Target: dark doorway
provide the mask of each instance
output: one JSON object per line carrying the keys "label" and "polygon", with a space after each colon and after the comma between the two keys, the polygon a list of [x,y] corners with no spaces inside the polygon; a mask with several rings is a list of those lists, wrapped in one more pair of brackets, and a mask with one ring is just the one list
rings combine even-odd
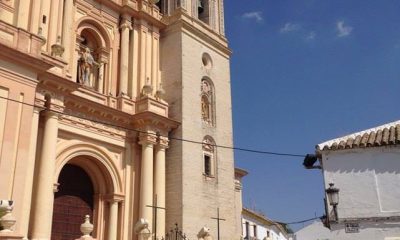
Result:
{"label": "dark doorway", "polygon": [[81,237],[80,226],[83,223],[85,215],[90,215],[93,219],[93,199],[94,191],[92,181],[86,172],[81,168],[74,165],[68,164],[63,167],[58,180],[59,186],[59,191],[55,193],[54,207],[53,210],[52,233],[51,240],[69,240]]}

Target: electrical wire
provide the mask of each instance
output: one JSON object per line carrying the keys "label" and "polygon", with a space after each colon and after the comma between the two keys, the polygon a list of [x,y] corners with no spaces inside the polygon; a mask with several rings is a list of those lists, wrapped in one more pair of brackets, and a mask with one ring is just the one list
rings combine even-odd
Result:
{"label": "electrical wire", "polygon": [[[304,159],[305,155],[279,152],[266,151],[244,148],[238,147],[228,146],[213,144],[208,145],[213,146],[219,148],[234,150],[245,152],[260,154],[269,155],[279,156],[300,157]],[[75,115],[57,111],[49,109],[46,110],[52,112],[62,115],[75,117],[86,120],[94,122],[101,124],[110,126],[140,133],[143,133],[158,136],[163,136],[157,133],[149,133],[138,129],[130,128],[125,127],[106,122],[100,121],[95,119],[87,118],[80,116]],[[172,137],[167,137],[172,140],[191,143],[195,144],[199,144],[203,145],[204,143],[200,141],[191,140],[187,139]],[[37,107],[45,109],[46,108],[40,107],[35,105],[12,99],[5,97],[0,96],[0,99],[3,99],[22,104],[33,107]],[[166,137],[168,136],[164,136],[162,137]]]}
{"label": "electrical wire", "polygon": [[325,216],[321,216],[319,217],[315,217],[308,219],[302,220],[291,222],[286,222],[274,221],[277,223],[287,225],[292,225],[304,223],[318,219],[320,219],[324,217]]}

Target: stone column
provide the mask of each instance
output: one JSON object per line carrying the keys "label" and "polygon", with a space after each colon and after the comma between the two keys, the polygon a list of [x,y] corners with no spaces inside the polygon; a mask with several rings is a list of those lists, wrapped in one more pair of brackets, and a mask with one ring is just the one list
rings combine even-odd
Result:
{"label": "stone column", "polygon": [[72,41],[71,43],[72,35],[73,31],[72,31],[74,15],[73,17],[73,1],[75,0],[65,0],[63,20],[62,39],[62,44],[64,47],[64,54],[63,56],[65,61],[69,63],[68,70],[70,72],[73,65],[71,61],[70,62],[72,53],[71,51],[71,47]]}
{"label": "stone column", "polygon": [[98,92],[103,93],[104,79],[104,64],[106,63],[101,61],[100,64],[99,68],[98,83]]}
{"label": "stone column", "polygon": [[121,38],[120,55],[120,75],[119,92],[119,96],[122,96],[127,95],[128,91],[128,74],[129,52],[129,31],[132,30],[131,22],[129,20],[129,16],[124,15],[121,21],[121,26],[120,24],[121,31],[121,35],[120,33]]}
{"label": "stone column", "polygon": [[151,77],[153,89],[155,92],[159,87],[159,81],[158,77],[159,73],[159,61],[160,63],[159,54],[159,34],[158,29],[155,28],[152,33],[152,68]]}
{"label": "stone column", "polygon": [[142,146],[141,171],[140,178],[141,176],[140,189],[140,199],[139,214],[140,218],[146,219],[149,223],[149,229],[152,229],[153,209],[146,205],[153,205],[153,147],[156,143],[156,135],[148,134],[141,134],[139,144],[143,145]]}
{"label": "stone column", "polygon": [[108,235],[107,240],[116,240],[117,238],[118,220],[118,201],[117,201],[113,199],[108,203],[110,204],[109,209],[109,213],[108,230]]}
{"label": "stone column", "polygon": [[[155,174],[154,178],[155,184],[154,190],[157,197],[157,207],[165,208],[166,196],[165,192],[166,190],[166,168],[165,151],[168,146],[168,139],[164,137],[160,137],[158,145],[156,146],[155,161]],[[157,209],[157,229],[156,236],[162,238],[165,234],[165,209]]]}
{"label": "stone column", "polygon": [[130,35],[131,52],[130,53],[132,57],[131,74],[131,79],[128,80],[131,82],[131,95],[132,99],[134,99],[138,96],[140,96],[140,89],[138,69],[139,65],[139,39],[140,29],[139,25],[135,22],[133,25],[133,30]]}
{"label": "stone column", "polygon": [[58,22],[59,18],[60,4],[62,7],[62,4],[60,0],[52,0],[51,3],[50,13],[48,18],[49,24],[49,32],[47,42],[48,40],[48,52],[51,52],[51,46],[56,43],[58,34]]}
{"label": "stone column", "polygon": [[139,55],[139,60],[138,58],[139,67],[138,72],[139,70],[139,92],[141,92],[144,85],[146,85],[146,73],[146,67],[150,67],[150,63],[148,66],[146,61],[147,55],[146,57],[147,40],[148,29],[141,20],[138,24],[139,24],[138,29],[139,27],[139,50],[140,48]]}
{"label": "stone column", "polygon": [[224,19],[224,5],[223,0],[219,0],[219,11],[218,15],[219,13],[220,25],[220,34],[223,36],[225,36],[225,28],[224,24],[225,26]]}
{"label": "stone column", "polygon": [[[41,0],[32,0],[31,4],[31,14],[29,22],[29,29],[31,33],[37,34],[39,29],[39,25],[40,19],[39,21],[40,15],[40,10]],[[24,5],[23,7],[25,7]]]}
{"label": "stone column", "polygon": [[36,172],[35,173],[36,178],[35,192],[33,204],[33,217],[31,218],[32,226],[32,240],[38,239],[50,239],[51,232],[54,196],[54,176],[56,152],[56,148],[58,129],[58,114],[49,110],[45,110],[44,115],[44,127],[43,134],[42,149],[38,164],[39,164]]}

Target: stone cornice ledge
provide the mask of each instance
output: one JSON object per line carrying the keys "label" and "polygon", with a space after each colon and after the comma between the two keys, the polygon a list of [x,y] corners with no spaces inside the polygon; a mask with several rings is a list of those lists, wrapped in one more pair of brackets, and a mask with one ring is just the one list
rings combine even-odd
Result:
{"label": "stone cornice ledge", "polygon": [[163,130],[168,132],[172,130],[177,128],[180,124],[178,121],[174,120],[149,111],[145,111],[145,112],[138,113],[132,116],[133,124],[135,128],[140,129],[144,129],[150,127],[150,128],[154,128],[157,130]]}
{"label": "stone cornice ledge", "polygon": [[53,65],[45,61],[44,60],[20,51],[16,49],[10,47],[1,43],[0,44],[0,58],[5,59],[7,59],[15,61],[21,64],[40,72],[42,72],[46,71],[52,67],[53,67]]}

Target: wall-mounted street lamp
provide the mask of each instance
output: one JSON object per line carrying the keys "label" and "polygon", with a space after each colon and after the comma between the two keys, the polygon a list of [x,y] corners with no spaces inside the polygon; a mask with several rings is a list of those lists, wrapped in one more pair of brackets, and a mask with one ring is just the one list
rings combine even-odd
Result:
{"label": "wall-mounted street lamp", "polygon": [[332,219],[332,222],[338,222],[338,217],[337,206],[339,202],[339,189],[334,187],[334,184],[332,183],[329,184],[330,187],[327,190],[326,188],[326,193],[328,197],[329,203],[333,208],[334,215],[334,219]]}

